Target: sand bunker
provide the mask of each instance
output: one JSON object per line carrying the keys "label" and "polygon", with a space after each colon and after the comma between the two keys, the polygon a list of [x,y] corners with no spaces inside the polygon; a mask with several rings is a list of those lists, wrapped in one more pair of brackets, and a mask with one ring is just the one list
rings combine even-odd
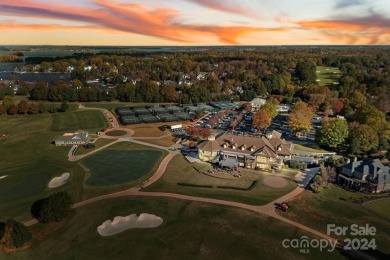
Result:
{"label": "sand bunker", "polygon": [[287,186],[288,186],[288,182],[285,178],[272,176],[268,176],[264,178],[264,184],[271,187],[276,188],[283,188]]}
{"label": "sand bunker", "polygon": [[8,175],[2,175],[4,176],[0,176],[0,179],[6,178]]}
{"label": "sand bunker", "polygon": [[70,173],[69,172],[65,172],[60,176],[59,177],[55,177],[49,182],[48,187],[51,188],[56,188],[61,186],[65,184],[69,178],[70,177]]}
{"label": "sand bunker", "polygon": [[97,227],[97,232],[102,236],[110,236],[124,231],[128,229],[135,228],[153,228],[157,227],[161,225],[163,221],[163,219],[157,216],[151,214],[143,213],[139,215],[135,214],[129,215],[124,217],[120,216],[115,217],[113,221],[109,220],[105,221],[101,225]]}

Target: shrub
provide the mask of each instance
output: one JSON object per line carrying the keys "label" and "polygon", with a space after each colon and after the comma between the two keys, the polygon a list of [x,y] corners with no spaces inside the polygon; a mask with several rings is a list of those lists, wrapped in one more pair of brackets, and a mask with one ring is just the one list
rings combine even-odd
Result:
{"label": "shrub", "polygon": [[292,160],[288,161],[288,163],[289,167],[295,169],[306,170],[307,166],[305,163],[299,163],[299,162],[295,160]]}

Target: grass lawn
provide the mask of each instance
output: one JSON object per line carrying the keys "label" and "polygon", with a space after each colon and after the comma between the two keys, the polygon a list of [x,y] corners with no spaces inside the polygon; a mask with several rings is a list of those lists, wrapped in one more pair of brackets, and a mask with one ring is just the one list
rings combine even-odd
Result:
{"label": "grass lawn", "polygon": [[390,218],[390,198],[386,199],[382,199],[368,202],[364,204],[364,206],[379,214],[380,214],[385,217]]}
{"label": "grass lawn", "polygon": [[[83,128],[85,125],[82,121],[87,119],[85,114],[77,111],[69,111],[64,113],[28,115],[1,116],[0,121],[0,133],[4,133],[8,136],[0,139],[0,152],[1,156],[0,171],[0,176],[7,175],[9,176],[0,180],[0,221],[9,218],[15,218],[18,220],[27,220],[31,218],[30,211],[31,204],[36,200],[47,196],[57,191],[68,190],[72,195],[74,200],[77,201],[81,199],[83,190],[83,185],[85,170],[77,163],[69,162],[67,156],[70,147],[57,147],[50,143],[63,132],[53,131],[53,126],[64,126],[69,122],[68,118],[73,118],[71,127],[75,130]],[[47,185],[51,178],[60,175],[65,172],[70,172],[71,176],[67,184],[61,187],[54,189],[48,189]],[[89,126],[95,128],[105,128],[105,121],[99,120]],[[83,120],[79,120],[78,115],[82,115]],[[56,131],[62,127],[55,127]]]}
{"label": "grass lawn", "polygon": [[82,155],[93,151],[97,149],[114,141],[115,141],[115,139],[99,138],[95,141],[94,145],[96,146],[93,148],[85,148],[84,146],[80,145],[77,149],[75,155]]}
{"label": "grass lawn", "polygon": [[100,108],[107,109],[109,110],[114,109],[118,107],[122,107],[126,106],[126,103],[114,102],[101,102],[97,103],[86,103],[82,104],[86,107],[93,108]]}
{"label": "grass lawn", "polygon": [[141,141],[153,144],[162,146],[169,147],[175,144],[176,143],[172,141],[174,137],[170,135],[159,139],[140,139],[140,141]]}
{"label": "grass lawn", "polygon": [[80,129],[83,130],[88,130],[92,132],[95,132],[108,127],[108,123],[106,119],[103,114],[99,111],[95,110],[86,110],[82,111],[75,111],[71,113],[57,113],[53,114],[53,117],[51,125],[51,131],[76,131]]}
{"label": "grass lawn", "polygon": [[300,172],[299,170],[288,168],[284,168],[286,169],[282,169],[280,172],[280,174],[282,174],[284,176],[291,177],[289,178],[293,178]]}
{"label": "grass lawn", "polygon": [[341,73],[339,69],[334,67],[317,66],[316,71],[317,69],[317,80],[321,80],[317,83],[321,86],[337,86],[332,83],[334,82],[338,82],[340,77],[341,77]]}
{"label": "grass lawn", "polygon": [[[364,227],[367,224],[376,228],[377,232],[375,237],[378,249],[384,253],[389,254],[390,250],[388,246],[390,243],[390,225],[388,216],[383,216],[369,210],[364,205],[352,203],[349,199],[363,197],[364,195],[360,193],[347,191],[339,187],[330,184],[327,188],[320,188],[320,193],[316,194],[306,192],[296,199],[290,202],[291,210],[287,213],[279,213],[286,217],[325,233],[327,229],[327,224],[336,224],[337,226],[348,227],[352,224],[357,224]],[[346,236],[352,239],[357,237],[351,236]],[[388,210],[389,203],[387,200],[387,210]],[[343,239],[343,237],[338,238]]]}
{"label": "grass lawn", "polygon": [[294,149],[298,150],[307,151],[305,152],[321,153],[328,153],[328,151],[321,149],[316,149],[305,146],[300,145],[296,144],[294,145]]}
{"label": "grass lawn", "polygon": [[139,124],[128,126],[125,127],[134,130],[134,134],[133,137],[159,137],[164,135],[167,133],[158,129],[159,126],[165,125],[165,123],[160,123],[143,124]]}
{"label": "grass lawn", "polygon": [[[254,172],[244,172],[242,178],[238,179],[220,179],[208,176],[197,172],[193,167],[205,172],[212,167],[210,164],[201,163],[197,164],[190,164],[180,155],[176,155],[172,160],[168,166],[166,171],[161,179],[149,187],[145,188],[145,191],[164,191],[203,197],[208,197],[226,200],[236,201],[256,205],[264,205],[285,194],[291,191],[296,187],[296,183],[288,179],[288,184],[286,187],[277,189],[269,187],[263,184],[263,179],[266,174]],[[239,188],[246,188],[250,187],[254,180],[259,182],[255,185],[253,189],[244,191],[240,190],[218,188],[215,186],[227,186]],[[194,187],[182,186],[176,184],[178,183],[184,183],[198,185],[212,185],[213,188]]]}
{"label": "grass lawn", "polygon": [[118,107],[123,107],[142,106],[151,106],[155,104],[163,104],[161,103],[142,103],[124,102],[117,102],[113,101],[115,102],[86,102],[82,104],[86,107],[97,108],[109,109],[113,109],[112,110]]}
{"label": "grass lawn", "polygon": [[[299,238],[304,235],[310,236],[296,228],[262,215],[256,214],[249,211],[224,206],[185,201],[183,200],[134,197],[123,197],[98,202],[77,209],[72,221],[67,221],[64,227],[54,231],[42,242],[33,244],[31,248],[24,251],[11,254],[3,254],[8,259],[121,259],[125,258],[138,259],[303,259],[307,258],[316,259],[344,259],[338,251],[331,253],[311,249],[310,254],[300,254],[298,249],[285,249],[282,245],[283,239],[290,239]],[[95,229],[103,222],[116,216],[125,216],[135,213],[147,213],[154,214],[163,218],[163,224],[157,228],[145,229],[131,229],[113,236],[101,237]],[[31,228],[36,235],[45,232],[45,228],[41,223]]]}
{"label": "grass lawn", "polygon": [[124,190],[137,185],[151,177],[157,169],[160,162],[169,153],[158,149],[129,142],[120,142],[83,159],[80,163],[86,171],[86,175],[85,184],[83,192],[83,199],[87,199],[93,197],[118,191]]}

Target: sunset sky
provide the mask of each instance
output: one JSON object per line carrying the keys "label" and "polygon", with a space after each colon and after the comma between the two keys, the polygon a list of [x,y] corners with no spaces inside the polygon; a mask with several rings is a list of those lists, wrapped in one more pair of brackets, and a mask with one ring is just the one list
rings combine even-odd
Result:
{"label": "sunset sky", "polygon": [[59,0],[55,1],[31,0],[0,0],[0,44],[47,44],[70,45],[233,45],[287,45],[310,44],[390,44],[390,0],[385,0],[274,0],[145,0],[141,1],[129,0]]}

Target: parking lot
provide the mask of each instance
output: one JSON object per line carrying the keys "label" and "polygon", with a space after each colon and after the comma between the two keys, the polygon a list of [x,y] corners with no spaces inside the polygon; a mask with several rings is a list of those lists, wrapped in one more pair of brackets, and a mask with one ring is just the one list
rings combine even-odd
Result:
{"label": "parking lot", "polygon": [[282,133],[283,138],[287,140],[287,141],[291,141],[298,144],[305,145],[315,145],[315,133],[317,129],[321,126],[322,122],[320,117],[316,116],[313,118],[312,123],[312,128],[309,132],[301,134],[299,138],[293,136],[291,130],[289,129],[288,122],[289,115],[287,114],[279,114],[279,115],[275,117],[272,121],[271,126],[267,128],[267,131],[270,131],[275,130]]}
{"label": "parking lot", "polygon": [[[265,132],[273,131],[274,130],[279,132],[283,134],[282,137],[288,141],[291,141],[297,144],[306,145],[316,145],[315,140],[315,133],[317,129],[321,126],[322,120],[320,116],[315,116],[312,121],[312,129],[308,132],[302,134],[298,137],[293,136],[291,130],[289,129],[288,122],[289,115],[286,113],[281,113],[275,117],[272,121],[271,125],[267,128]],[[195,122],[193,126],[214,129],[222,131],[232,130],[231,126],[231,122],[238,116],[239,112],[237,111],[225,110],[227,111],[222,111],[209,113],[200,119]],[[261,134],[260,131],[252,127],[253,113],[247,113],[242,116],[242,118],[234,129],[234,131],[238,132],[256,134]]]}
{"label": "parking lot", "polygon": [[209,113],[195,122],[194,127],[200,127],[213,129],[222,130],[228,130],[232,121],[234,120],[238,113],[237,111],[225,110],[221,110],[223,111]]}

